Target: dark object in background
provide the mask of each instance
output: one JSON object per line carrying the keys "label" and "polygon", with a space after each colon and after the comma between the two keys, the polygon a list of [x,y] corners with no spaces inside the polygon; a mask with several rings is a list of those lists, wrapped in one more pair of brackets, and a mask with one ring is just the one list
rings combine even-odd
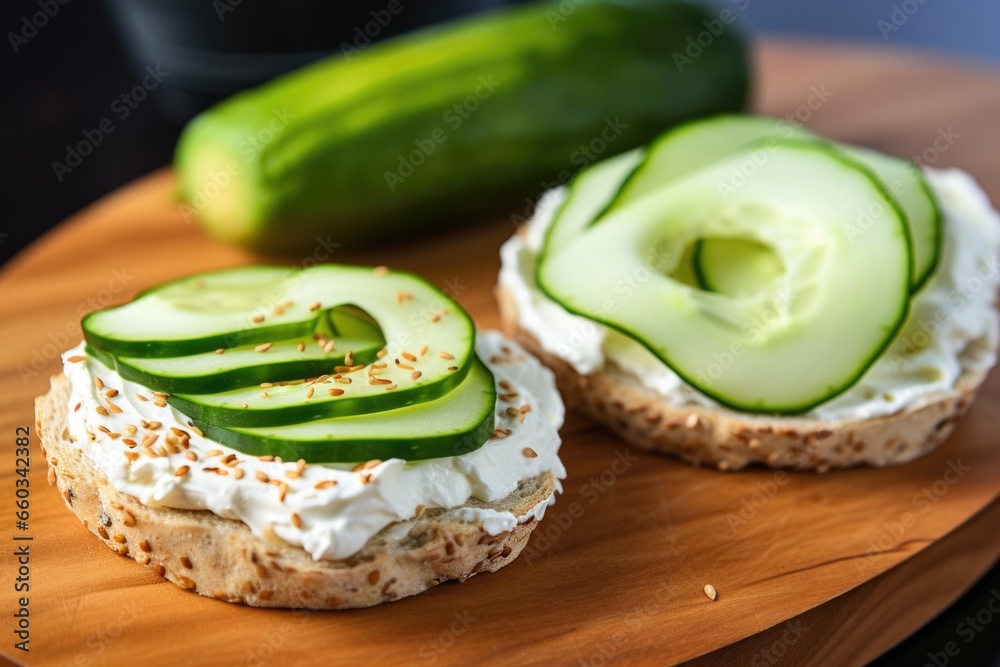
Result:
{"label": "dark object in background", "polygon": [[384,0],[373,2],[318,2],[314,0],[107,0],[111,14],[128,49],[136,72],[155,62],[171,74],[159,91],[157,100],[164,114],[172,121],[180,123],[219,99],[340,50],[342,42],[354,48],[419,27],[510,3],[506,0],[437,0],[428,3],[417,0]]}

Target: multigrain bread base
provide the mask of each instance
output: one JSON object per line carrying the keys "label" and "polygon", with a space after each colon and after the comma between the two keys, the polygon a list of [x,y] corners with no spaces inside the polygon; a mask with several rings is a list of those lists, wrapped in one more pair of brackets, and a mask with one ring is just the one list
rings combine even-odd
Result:
{"label": "multigrain bread base", "polygon": [[605,426],[634,446],[675,456],[691,464],[713,466],[723,471],[741,469],[752,464],[819,472],[865,464],[880,467],[904,463],[929,452],[946,440],[973,400],[988,371],[967,363],[993,350],[991,341],[971,346],[962,353],[964,371],[951,389],[930,395],[894,414],[833,424],[815,419],[748,415],[722,407],[674,404],[639,383],[610,362],[602,371],[582,376],[565,361],[543,350],[538,341],[520,326],[515,299],[508,291],[498,285],[496,293],[504,331],[553,370],[566,406]]}
{"label": "multigrain bread base", "polygon": [[[217,599],[261,607],[324,609],[363,608],[413,595],[452,579],[462,581],[480,572],[493,572],[512,562],[520,553],[538,522],[532,517],[509,532],[491,537],[480,524],[461,522],[449,517],[446,510],[428,510],[419,518],[392,524],[371,538],[359,552],[349,558],[335,561],[314,561],[304,549],[279,541],[265,542],[240,521],[222,518],[208,511],[192,511],[147,507],[130,495],[119,492],[68,435],[66,426],[70,384],[64,375],[52,377],[50,392],[36,399],[36,419],[50,484],[58,487],[64,501],[88,529],[118,554],[129,557],[179,586]],[[523,517],[555,491],[555,477],[548,472],[522,482],[509,496],[493,504],[471,500],[462,507],[490,508]]]}

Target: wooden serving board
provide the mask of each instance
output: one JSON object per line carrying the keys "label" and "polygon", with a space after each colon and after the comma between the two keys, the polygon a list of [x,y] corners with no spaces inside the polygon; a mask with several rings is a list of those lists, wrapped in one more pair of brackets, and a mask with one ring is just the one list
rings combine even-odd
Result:
{"label": "wooden serving board", "polygon": [[[29,665],[116,665],[137,657],[144,665],[385,664],[668,664],[701,656],[703,664],[854,664],[878,655],[932,617],[979,577],[1000,554],[1000,455],[995,424],[1000,403],[1000,376],[994,374],[952,438],[939,450],[906,466],[783,476],[761,469],[735,474],[695,468],[633,449],[577,416],[563,430],[566,487],[520,559],[501,572],[439,587],[429,593],[369,610],[319,613],[264,610],[232,605],[184,592],[133,561],[114,554],[86,532],[50,486],[33,436],[30,531],[31,543],[30,654],[12,649],[13,586],[3,581],[2,655]],[[79,315],[97,306],[123,301],[145,287],[193,271],[252,262],[261,259],[221,245],[185,222],[172,200],[174,176],[161,170],[94,205],[31,247],[4,270],[0,283],[2,447],[0,486],[8,511],[14,497],[14,427],[33,425],[32,401],[58,369],[58,352],[79,338]],[[908,156],[936,149],[935,166],[963,165],[1000,201],[1000,132],[1000,75],[893,52],[784,45],[759,48],[757,108],[772,114],[799,113],[812,127],[836,137]],[[498,265],[497,246],[515,230],[503,214],[499,221],[360,253],[317,246],[317,259],[403,266],[451,289],[484,327],[499,322],[491,293]],[[13,579],[13,515],[4,511],[3,577]],[[719,590],[714,603],[702,591],[707,583]],[[954,142],[938,141],[950,131]]]}

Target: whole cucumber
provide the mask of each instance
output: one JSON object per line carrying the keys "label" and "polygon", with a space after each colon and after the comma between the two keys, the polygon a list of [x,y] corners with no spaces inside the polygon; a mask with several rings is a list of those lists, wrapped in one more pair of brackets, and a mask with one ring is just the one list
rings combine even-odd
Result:
{"label": "whole cucumber", "polygon": [[563,0],[558,3],[527,5],[436,26],[361,49],[343,45],[342,53],[228,99],[194,118],[180,137],[175,160],[185,207],[220,239],[261,249],[293,249],[311,246],[319,235],[349,245],[392,240],[391,232],[498,210],[508,214],[522,197],[534,194],[591,162],[647,142],[669,126],[699,116],[738,110],[745,104],[750,78],[747,50],[731,11],[682,0]]}

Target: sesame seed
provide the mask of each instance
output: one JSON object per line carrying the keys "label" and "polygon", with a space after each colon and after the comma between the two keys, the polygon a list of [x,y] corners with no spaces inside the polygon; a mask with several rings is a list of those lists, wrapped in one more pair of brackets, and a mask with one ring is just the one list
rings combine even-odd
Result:
{"label": "sesame seed", "polygon": [[311,399],[313,397],[314,393],[314,389],[313,387],[309,387],[307,391],[306,396],[307,399]]}
{"label": "sesame seed", "polygon": [[234,478],[238,480],[242,478],[244,476],[244,472],[242,469],[236,468],[238,469],[235,469],[233,474]]}
{"label": "sesame seed", "polygon": [[[165,400],[161,398],[162,399],[157,399],[154,401],[154,405],[158,407],[164,408],[168,405],[167,404]],[[115,408],[115,406],[112,406],[113,411]],[[120,413],[120,410],[116,410],[119,411]]]}
{"label": "sesame seed", "polygon": [[428,351],[430,346],[424,345],[420,348],[419,352],[419,356],[424,356]]}
{"label": "sesame seed", "polygon": [[297,471],[301,474],[304,470],[307,464],[304,458],[300,458],[296,463],[296,467]]}
{"label": "sesame seed", "polygon": [[353,351],[348,351],[344,358],[344,364],[347,366],[354,366]]}
{"label": "sesame seed", "polygon": [[181,465],[183,466],[178,467],[175,472],[175,476],[180,477],[185,475],[190,471],[190,467],[186,465]]}
{"label": "sesame seed", "polygon": [[537,453],[531,448],[527,447],[523,449],[523,455],[528,458],[537,458]]}
{"label": "sesame seed", "polygon": [[143,426],[148,430],[156,430],[162,427],[162,423],[158,421],[149,421]]}
{"label": "sesame seed", "polygon": [[221,463],[228,464],[233,461],[236,460],[236,454],[232,453],[230,453],[223,458],[221,459]]}
{"label": "sesame seed", "polygon": [[136,524],[136,520],[133,514],[127,510],[123,509],[121,510],[123,517],[123,522],[126,527],[134,527]]}
{"label": "sesame seed", "polygon": [[420,519],[423,515],[425,511],[425,506],[422,504],[418,504],[415,509],[415,517]]}
{"label": "sesame seed", "polygon": [[382,277],[388,275],[389,271],[388,267],[380,265],[375,267],[374,270],[375,275]]}
{"label": "sesame seed", "polygon": [[521,414],[518,408],[512,406],[505,409],[505,411],[508,416],[516,417]]}
{"label": "sesame seed", "polygon": [[97,406],[95,409],[97,413],[103,416],[108,416],[109,414],[108,410],[102,406]]}
{"label": "sesame seed", "polygon": [[440,321],[441,317],[441,315],[436,313],[432,315],[429,318],[431,322],[436,322]]}
{"label": "sesame seed", "polygon": [[215,354],[222,354],[226,351],[222,348],[218,348],[215,352]]}
{"label": "sesame seed", "polygon": [[387,379],[374,377],[369,377],[369,385],[385,385],[392,384],[392,381]]}
{"label": "sesame seed", "polygon": [[136,395],[137,399],[143,402],[148,402],[149,399],[145,396],[141,394],[137,393]]}
{"label": "sesame seed", "polygon": [[257,470],[255,474],[256,479],[264,483],[269,483],[270,479],[263,471]]}
{"label": "sesame seed", "polygon": [[394,383],[387,386],[386,386],[385,390],[388,391],[392,391],[398,388],[398,384]]}
{"label": "sesame seed", "polygon": [[222,451],[217,449],[211,449],[213,450],[209,450],[205,453],[206,457],[210,457],[217,456],[222,454]]}
{"label": "sesame seed", "polygon": [[404,351],[401,356],[402,356],[409,361],[414,362],[417,360],[416,356],[411,353]]}
{"label": "sesame seed", "polygon": [[386,347],[383,348],[377,352],[376,356],[380,359],[384,357],[388,352]]}
{"label": "sesame seed", "polygon": [[396,361],[395,359],[395,364],[400,368],[407,370],[414,370],[414,367],[408,364],[403,363],[401,362],[397,359]]}
{"label": "sesame seed", "polygon": [[120,544],[124,544],[126,541],[126,539],[124,535],[119,533],[112,536],[112,539]]}
{"label": "sesame seed", "polygon": [[714,586],[710,584],[706,584],[703,589],[705,594],[709,599],[713,601],[717,599],[717,592]]}
{"label": "sesame seed", "polygon": [[412,380],[416,380],[420,378],[422,374],[421,371],[416,370],[412,372],[410,376]]}
{"label": "sesame seed", "polygon": [[152,550],[148,540],[144,539],[139,542],[139,547],[143,552],[150,553]]}
{"label": "sesame seed", "polygon": [[75,405],[74,410],[74,412],[78,411],[82,406],[82,404],[83,403],[79,402]]}
{"label": "sesame seed", "polygon": [[260,388],[264,389],[273,387],[275,385],[272,383],[268,382],[264,382],[259,384]]}
{"label": "sesame seed", "polygon": [[114,389],[108,389],[105,393],[105,394],[108,398],[112,398],[116,397],[119,393],[118,390]]}
{"label": "sesame seed", "polygon": [[314,489],[321,490],[338,484],[337,480],[324,480],[319,482],[314,485]]}
{"label": "sesame seed", "polygon": [[513,388],[509,381],[505,380],[501,380],[498,384],[502,388],[510,392]]}
{"label": "sesame seed", "polygon": [[374,570],[368,574],[368,582],[372,585],[376,585],[380,579],[380,573],[378,570]]}
{"label": "sesame seed", "polygon": [[344,390],[335,388],[330,388],[328,392],[330,396],[339,396],[345,394]]}
{"label": "sesame seed", "polygon": [[146,448],[151,446],[157,441],[159,437],[157,434],[149,433],[144,436],[141,442],[142,447]]}
{"label": "sesame seed", "polygon": [[136,441],[130,438],[123,438],[122,440],[123,444],[124,444],[129,447],[132,448],[136,447],[137,445]]}
{"label": "sesame seed", "polygon": [[67,361],[71,363],[77,363],[81,362],[85,360],[84,356],[75,355],[68,358]]}
{"label": "sesame seed", "polygon": [[270,455],[266,455],[264,456],[260,456],[259,455],[258,460],[264,462],[270,462],[275,460],[275,457]]}
{"label": "sesame seed", "polygon": [[105,385],[104,384],[101,378],[97,377],[95,377],[94,382],[96,389],[99,390],[103,389]]}
{"label": "sesame seed", "polygon": [[310,312],[314,312],[320,309],[321,307],[321,303],[317,301],[317,302],[312,303],[309,308]]}
{"label": "sesame seed", "polygon": [[186,458],[191,461],[196,462],[198,459],[197,454],[194,452],[189,450],[185,452],[185,458]]}
{"label": "sesame seed", "polygon": [[139,459],[139,454],[135,452],[131,451],[125,451],[124,454],[126,458],[130,461],[135,461]]}
{"label": "sesame seed", "polygon": [[269,342],[255,346],[255,352],[262,353],[267,352],[272,347],[273,343]]}
{"label": "sesame seed", "polygon": [[185,555],[180,557],[180,562],[184,567],[188,569],[192,569],[193,565],[189,557]]}
{"label": "sesame seed", "polygon": [[125,432],[131,435],[136,435],[138,431],[137,427],[133,425],[129,424],[128,424],[126,425],[125,426]]}
{"label": "sesame seed", "polygon": [[520,412],[521,414],[525,414],[531,411],[531,407],[529,404],[525,404],[520,407]]}
{"label": "sesame seed", "polygon": [[447,352],[443,351],[439,352],[439,357],[446,360],[452,360],[456,358],[451,354]]}
{"label": "sesame seed", "polygon": [[334,350],[335,346],[335,341],[329,340],[323,347],[323,351],[328,354]]}
{"label": "sesame seed", "polygon": [[297,348],[299,352],[303,352],[305,349],[305,343],[303,342],[299,342],[297,346]]}
{"label": "sesame seed", "polygon": [[262,398],[266,398],[269,396],[268,392],[264,391],[263,391],[259,393]]}
{"label": "sesame seed", "polygon": [[191,422],[189,420],[188,424],[192,431],[193,431],[199,436],[204,436],[204,433],[196,426]]}
{"label": "sesame seed", "polygon": [[178,576],[178,582],[185,588],[191,590],[195,589],[196,585],[193,580],[185,576]]}
{"label": "sesame seed", "polygon": [[291,515],[291,522],[294,527],[301,529],[303,524],[301,518],[298,514],[293,512]]}
{"label": "sesame seed", "polygon": [[336,378],[335,381],[342,384],[351,384],[352,380],[350,378],[346,378],[340,377],[342,378]]}
{"label": "sesame seed", "polygon": [[251,321],[255,323],[262,323],[266,317],[262,314],[258,313],[251,317]]}

